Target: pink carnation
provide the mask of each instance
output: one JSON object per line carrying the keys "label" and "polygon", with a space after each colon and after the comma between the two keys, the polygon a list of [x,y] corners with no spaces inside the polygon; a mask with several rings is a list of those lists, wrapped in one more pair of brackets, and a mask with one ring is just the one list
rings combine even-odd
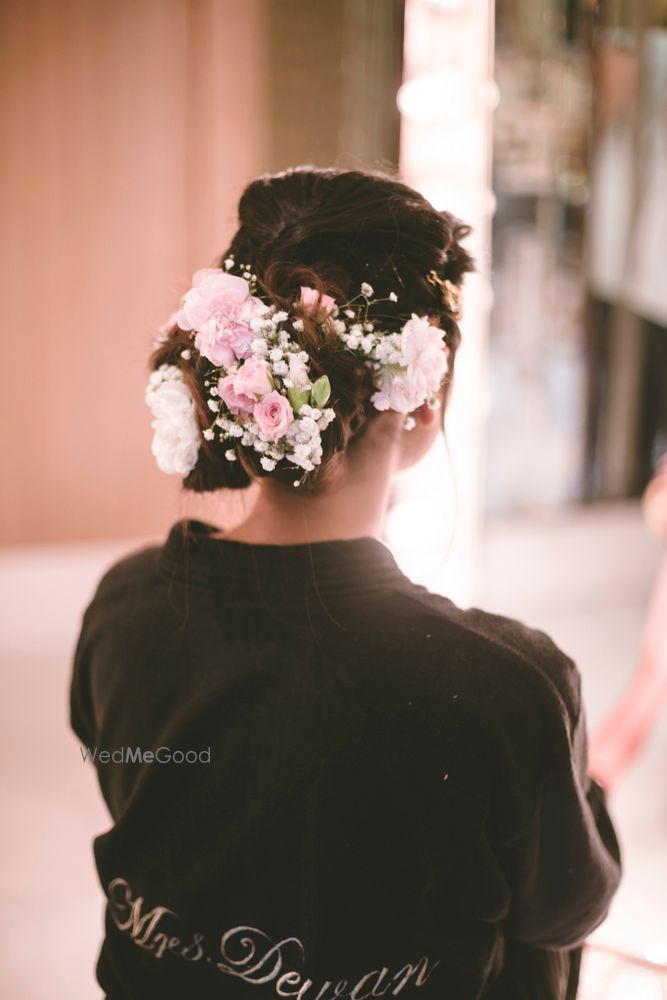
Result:
{"label": "pink carnation", "polygon": [[193,277],[193,285],[184,297],[182,306],[176,315],[176,321],[181,330],[195,330],[195,348],[216,366],[230,367],[238,360],[248,356],[250,343],[254,335],[251,325],[252,319],[265,313],[268,307],[257,298],[250,295],[248,282],[244,279],[227,273],[220,268],[205,268],[197,271]]}
{"label": "pink carnation", "polygon": [[420,317],[413,313],[410,320],[404,324],[401,335],[403,363],[416,374],[418,372],[423,376],[425,383],[433,387],[433,391],[437,391],[441,379],[447,368],[447,360],[444,342],[444,331],[429,322],[426,317]]}
{"label": "pink carnation", "polygon": [[392,409],[404,413],[409,413],[437,394],[448,367],[448,360],[443,331],[429,322],[427,317],[422,317],[412,314],[411,319],[404,324],[401,333],[401,368],[397,371],[389,368],[382,371],[377,392],[370,398],[373,405],[380,410]]}
{"label": "pink carnation", "polygon": [[278,440],[292,423],[294,419],[292,408],[287,398],[276,391],[272,391],[260,399],[253,409],[253,416],[259,427],[260,431],[270,436],[274,442]]}
{"label": "pink carnation", "polygon": [[315,289],[301,285],[300,291],[301,295],[300,302],[311,311],[320,311],[329,314],[335,309],[336,305],[335,299],[328,295],[319,292]]}
{"label": "pink carnation", "polygon": [[418,407],[424,400],[411,382],[407,375],[407,371],[404,369],[396,373],[385,370],[382,375],[378,385],[378,391],[371,396],[371,401],[377,410],[392,410],[407,414]]}

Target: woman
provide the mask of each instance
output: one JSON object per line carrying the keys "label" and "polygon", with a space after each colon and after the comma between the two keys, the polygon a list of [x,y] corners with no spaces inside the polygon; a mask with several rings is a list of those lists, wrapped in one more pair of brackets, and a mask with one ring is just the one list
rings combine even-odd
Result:
{"label": "woman", "polygon": [[355,998],[402,995],[466,1000],[575,997],[582,941],[603,920],[620,878],[619,849],[600,786],[587,776],[586,732],[577,667],[541,632],[474,608],[467,611],[407,580],[379,538],[392,475],[419,460],[440,432],[459,340],[460,286],[473,261],[460,243],[469,230],[408,187],[379,173],[301,168],[254,180],[239,201],[240,226],[218,268],[201,269],[155,346],[146,398],[154,416],[153,453],[164,472],[181,475],[188,490],[209,491],[260,482],[259,498],[246,520],[230,533],[191,518],[175,522],[164,544],[133,552],[106,572],[84,616],[72,682],[72,726],[94,759],[114,826],[93,843],[100,880],[107,896],[106,933],[96,971],[109,998]]}

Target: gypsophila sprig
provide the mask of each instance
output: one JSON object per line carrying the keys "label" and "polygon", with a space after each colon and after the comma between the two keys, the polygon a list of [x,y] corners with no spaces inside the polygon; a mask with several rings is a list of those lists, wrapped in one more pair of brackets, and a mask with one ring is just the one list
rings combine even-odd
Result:
{"label": "gypsophila sprig", "polygon": [[[333,391],[327,374],[311,379],[309,354],[301,348],[299,336],[304,330],[304,315],[339,339],[341,346],[371,368],[376,389],[370,400],[377,409],[409,413],[424,403],[437,406],[437,396],[448,368],[448,352],[443,332],[425,317],[413,313],[398,331],[381,330],[369,311],[383,301],[398,302],[398,296],[392,291],[386,299],[374,298],[373,286],[363,281],[358,296],[340,305],[330,296],[305,286],[290,311],[262,300],[257,278],[249,263],[238,264],[230,254],[221,267],[197,270],[179,309],[162,328],[156,345],[166,343],[174,326],[190,334],[192,346],[179,352],[183,362],[208,361],[202,377],[211,424],[200,431],[193,401],[178,366],[163,365],[152,374],[145,397],[156,415],[153,449],[161,469],[186,475],[196,465],[201,439],[225,445],[224,458],[237,462],[239,445],[256,451],[263,471],[270,473],[283,461],[307,475],[322,462],[322,433],[336,417],[335,409],[327,405]],[[414,426],[414,420],[407,420],[405,427]]]}

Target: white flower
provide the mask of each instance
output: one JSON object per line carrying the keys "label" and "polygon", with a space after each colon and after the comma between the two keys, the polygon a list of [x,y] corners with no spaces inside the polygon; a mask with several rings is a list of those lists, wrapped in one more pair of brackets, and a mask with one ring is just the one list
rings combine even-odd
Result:
{"label": "white flower", "polygon": [[275,460],[272,459],[265,456],[260,457],[260,463],[263,468],[267,471],[271,471],[275,468],[276,464]]}
{"label": "white flower", "polygon": [[299,332],[303,332],[304,328],[303,320],[299,319],[295,319],[292,323],[294,329]]}
{"label": "white flower", "polygon": [[444,343],[444,332],[430,323],[427,316],[418,316],[413,313],[410,320],[405,323],[400,334],[400,350],[390,354],[385,348],[395,347],[395,338],[391,337],[393,344],[380,344],[376,351],[376,357],[384,364],[376,376],[377,392],[371,396],[371,401],[376,408],[382,410],[390,409],[405,413],[409,413],[437,394],[448,366],[448,361]]}
{"label": "white flower", "polygon": [[196,465],[200,444],[200,431],[196,416],[194,401],[178,367],[166,364],[151,373],[145,395],[145,400],[155,418],[151,425],[153,429],[152,452],[160,469],[165,473],[186,476]]}
{"label": "white flower", "polygon": [[210,441],[214,439],[214,430],[211,428],[207,428],[202,432],[203,436],[206,440]]}
{"label": "white flower", "polygon": [[392,291],[392,292],[389,293],[389,300],[393,302],[397,302],[398,298],[396,293]]}
{"label": "white flower", "polygon": [[230,256],[224,260],[224,264],[225,270],[229,271],[234,265],[235,262],[233,256]]}
{"label": "white flower", "polygon": [[267,355],[269,350],[268,344],[264,338],[254,338],[251,342],[250,347],[253,354],[260,355]]}
{"label": "white flower", "polygon": [[224,453],[225,458],[229,461],[237,461],[237,456],[233,449],[227,449]]}
{"label": "white flower", "polygon": [[191,357],[191,353],[190,349],[185,349],[180,352],[180,356],[184,359],[189,361]]}
{"label": "white flower", "polygon": [[365,298],[369,298],[374,294],[374,290],[370,284],[364,282],[361,286],[361,293]]}
{"label": "white flower", "polygon": [[444,331],[430,323],[427,317],[420,317],[413,313],[410,320],[404,324],[401,334],[403,361],[414,378],[420,377],[425,387],[430,387],[430,391],[425,391],[425,397],[437,394],[443,376],[447,370],[448,364],[444,341]]}
{"label": "white flower", "polygon": [[293,385],[297,387],[306,387],[309,383],[309,379],[307,366],[308,356],[305,352],[289,352],[287,360],[289,368],[289,377]]}
{"label": "white flower", "polygon": [[283,310],[279,310],[273,315],[273,319],[276,324],[285,322],[288,317],[288,313]]}
{"label": "white flower", "polygon": [[382,368],[376,381],[377,391],[371,397],[371,401],[376,409],[383,411],[389,409],[404,413],[408,413],[421,404],[415,401],[415,396],[407,379],[405,370],[394,372],[388,368]]}

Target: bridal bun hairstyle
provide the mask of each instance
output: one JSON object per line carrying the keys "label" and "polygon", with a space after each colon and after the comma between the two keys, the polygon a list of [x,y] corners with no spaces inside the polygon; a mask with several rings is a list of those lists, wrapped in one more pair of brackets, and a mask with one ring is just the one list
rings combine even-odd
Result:
{"label": "bridal bun hairstyle", "polygon": [[[257,278],[259,294],[282,310],[290,310],[304,285],[345,304],[357,294],[363,282],[372,286],[383,331],[398,331],[413,313],[428,316],[444,333],[444,343],[449,350],[449,382],[460,337],[456,312],[432,273],[457,291],[466,272],[473,270],[473,259],[460,243],[471,229],[447,212],[436,211],[423,195],[384,173],[305,166],[258,177],[245,188],[238,206],[239,228],[216,266],[222,268],[229,257],[249,265]],[[301,492],[318,492],[328,483],[341,455],[356,441],[379,412],[369,401],[375,387],[368,365],[348,351],[340,350],[339,339],[328,334],[305,313],[299,336],[300,348],[307,353],[312,380],[326,373],[332,391],[327,405],[335,410],[335,418],[321,431],[322,459],[305,478]],[[238,460],[229,461],[224,442],[202,439],[195,465],[183,480],[184,489],[199,492],[247,487],[252,479],[269,475],[291,486],[295,472],[284,460],[268,472],[254,449],[237,444]],[[199,355],[190,359],[191,335],[174,323],[150,356],[149,367],[153,372],[164,364],[178,366],[194,401],[196,416],[202,431],[210,425],[212,417],[203,383],[207,362]],[[373,320],[373,305],[367,316]]]}

